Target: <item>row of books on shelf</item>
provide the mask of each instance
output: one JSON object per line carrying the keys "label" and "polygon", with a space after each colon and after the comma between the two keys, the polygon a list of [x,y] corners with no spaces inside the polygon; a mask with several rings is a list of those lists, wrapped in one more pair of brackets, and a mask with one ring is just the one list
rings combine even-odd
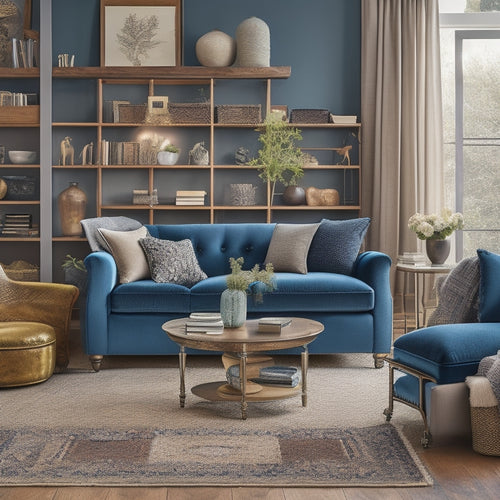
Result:
{"label": "row of books on shelf", "polygon": [[12,38],[12,58],[13,68],[24,68],[39,67],[39,44],[38,40],[29,38],[27,39],[22,39]]}
{"label": "row of books on shelf", "polygon": [[176,190],[176,196],[175,205],[181,205],[204,206],[205,202],[206,191],[200,190]]}
{"label": "row of books on shelf", "polygon": [[3,222],[1,225],[1,234],[5,237],[35,237],[39,236],[39,226],[32,223],[32,214],[5,214]]}
{"label": "row of books on shelf", "polygon": [[0,106],[16,106],[39,105],[39,95],[36,93],[29,93],[13,92],[5,90],[0,90]]}
{"label": "row of books on shelf", "polygon": [[101,145],[101,165],[136,165],[140,164],[140,143],[136,142],[123,142],[102,140]]}

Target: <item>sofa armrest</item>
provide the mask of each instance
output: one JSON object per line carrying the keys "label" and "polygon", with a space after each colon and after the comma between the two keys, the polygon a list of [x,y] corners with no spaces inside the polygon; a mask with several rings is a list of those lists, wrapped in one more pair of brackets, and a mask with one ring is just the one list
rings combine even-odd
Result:
{"label": "sofa armrest", "polygon": [[[109,253],[102,251],[90,253],[85,259],[84,263],[87,270],[87,297],[84,318],[84,324],[82,330],[82,341],[86,353],[90,355],[94,354],[97,355],[107,352],[107,329],[108,317],[110,309],[110,295],[117,283],[118,274],[116,264],[112,256]],[[90,352],[90,346],[92,346],[92,352]]]}
{"label": "sofa armrest", "polygon": [[357,259],[354,266],[353,276],[368,284],[375,291],[375,303],[373,312],[374,324],[374,340],[373,353],[389,353],[392,342],[392,331],[393,309],[392,297],[390,285],[390,271],[392,262],[389,256],[383,253],[374,251],[368,251],[360,254]]}

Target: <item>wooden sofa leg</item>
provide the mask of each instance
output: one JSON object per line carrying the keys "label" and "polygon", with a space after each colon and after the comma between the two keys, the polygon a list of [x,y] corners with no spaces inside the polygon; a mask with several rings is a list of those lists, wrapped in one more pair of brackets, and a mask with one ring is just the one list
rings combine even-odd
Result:
{"label": "wooden sofa leg", "polygon": [[102,363],[103,357],[102,355],[90,355],[89,358],[90,361],[93,369],[95,372],[99,372]]}
{"label": "wooden sofa leg", "polygon": [[373,354],[374,362],[374,367],[378,369],[383,367],[384,365],[384,360],[387,358],[388,354],[389,353],[375,353]]}

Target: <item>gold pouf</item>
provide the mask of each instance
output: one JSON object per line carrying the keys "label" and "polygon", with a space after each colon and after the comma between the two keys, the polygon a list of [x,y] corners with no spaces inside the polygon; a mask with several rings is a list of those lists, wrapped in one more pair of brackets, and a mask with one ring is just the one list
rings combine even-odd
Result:
{"label": "gold pouf", "polygon": [[35,322],[0,322],[0,387],[12,387],[36,384],[45,381],[53,374],[56,357],[56,335],[54,330],[51,326]]}

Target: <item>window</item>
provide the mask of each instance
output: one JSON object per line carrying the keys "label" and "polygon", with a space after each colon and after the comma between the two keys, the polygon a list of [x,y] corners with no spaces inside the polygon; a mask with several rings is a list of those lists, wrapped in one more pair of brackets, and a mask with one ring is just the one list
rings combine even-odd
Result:
{"label": "window", "polygon": [[[456,233],[456,259],[476,255],[476,248],[484,248],[496,252],[500,251],[500,67],[500,13],[490,11],[500,7],[497,1],[451,1],[441,0],[441,54],[443,94],[445,151],[445,183],[447,194],[446,205],[465,214],[465,230]],[[489,8],[490,12],[479,12],[480,8]]]}

